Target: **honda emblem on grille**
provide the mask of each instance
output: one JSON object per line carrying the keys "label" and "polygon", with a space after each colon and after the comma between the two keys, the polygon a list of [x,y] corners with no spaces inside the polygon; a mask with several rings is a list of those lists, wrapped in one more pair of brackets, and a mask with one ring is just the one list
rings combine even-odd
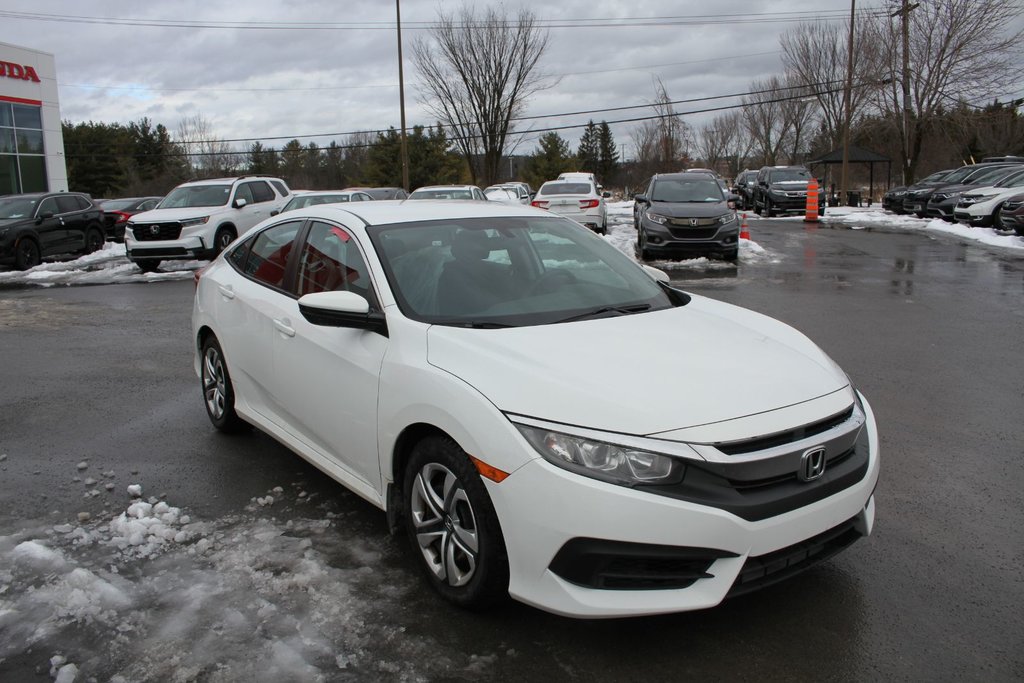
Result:
{"label": "honda emblem on grille", "polygon": [[808,450],[801,455],[800,466],[798,472],[798,476],[801,481],[808,482],[818,479],[824,474],[826,466],[826,449],[820,446]]}
{"label": "honda emblem on grille", "polygon": [[149,229],[151,234],[155,235],[159,234],[160,230],[160,229],[159,225],[151,225]]}
{"label": "honda emblem on grille", "polygon": [[698,219],[696,218],[690,218],[690,225],[693,226],[697,226],[698,223]]}

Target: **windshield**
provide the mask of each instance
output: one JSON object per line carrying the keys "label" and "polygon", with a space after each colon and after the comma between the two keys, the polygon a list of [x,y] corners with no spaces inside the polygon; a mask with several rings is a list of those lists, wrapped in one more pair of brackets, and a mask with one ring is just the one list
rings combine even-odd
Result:
{"label": "windshield", "polygon": [[944,184],[956,184],[961,182],[968,175],[977,170],[977,167],[971,166],[964,166],[953,171],[943,179]]}
{"label": "windshield", "polygon": [[555,183],[544,183],[538,192],[538,195],[590,195],[593,191],[592,185],[588,182],[559,182]]}
{"label": "windshield", "polygon": [[433,190],[417,190],[410,195],[408,199],[473,199],[473,192],[469,190],[450,188],[445,187]]}
{"label": "windshield", "polygon": [[491,189],[485,190],[484,195],[490,200],[502,201],[513,200],[518,201],[518,197],[514,190],[509,190],[501,188],[493,188]]}
{"label": "windshield", "polygon": [[964,184],[975,185],[990,185],[1005,178],[1010,175],[1020,171],[1020,168],[1006,167],[998,167],[993,169],[980,169],[964,180]]}
{"label": "windshield", "polygon": [[157,208],[163,209],[176,208],[206,207],[221,206],[227,204],[231,189],[230,183],[223,185],[211,185],[183,186],[174,189],[161,201]]}
{"label": "windshield", "polygon": [[655,202],[701,203],[716,202],[721,202],[725,200],[720,186],[717,181],[710,179],[661,179],[656,181],[650,199]]}
{"label": "windshield", "polygon": [[928,176],[919,182],[920,184],[937,182],[943,179],[952,173],[952,171],[947,170],[943,171],[937,172]]}
{"label": "windshield", "polygon": [[36,207],[39,201],[39,198],[32,198],[16,197],[14,198],[0,198],[0,219],[19,219],[33,216]]}
{"label": "windshield", "polygon": [[400,308],[407,317],[428,323],[472,327],[524,326],[669,308],[686,302],[686,296],[660,286],[617,249],[574,222],[562,218],[528,216],[453,219],[368,227],[368,231]]}
{"label": "windshield", "polygon": [[282,212],[316,205],[332,203],[341,203],[350,201],[350,195],[346,194],[339,194],[335,195],[298,195],[293,197],[285,206],[282,210]]}
{"label": "windshield", "polygon": [[770,171],[769,176],[769,183],[790,182],[796,181],[805,182],[811,179],[811,174],[806,169],[778,169]]}
{"label": "windshield", "polygon": [[1010,187],[1018,187],[1024,184],[1024,168],[1016,170],[995,184],[995,187],[1003,188]]}

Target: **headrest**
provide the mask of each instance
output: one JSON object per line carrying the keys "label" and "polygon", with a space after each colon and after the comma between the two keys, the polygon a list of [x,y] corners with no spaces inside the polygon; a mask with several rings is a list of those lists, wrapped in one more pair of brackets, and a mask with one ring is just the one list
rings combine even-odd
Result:
{"label": "headrest", "polygon": [[489,256],[491,249],[489,243],[489,238],[483,231],[463,229],[456,233],[452,245],[452,255],[458,260],[482,260]]}

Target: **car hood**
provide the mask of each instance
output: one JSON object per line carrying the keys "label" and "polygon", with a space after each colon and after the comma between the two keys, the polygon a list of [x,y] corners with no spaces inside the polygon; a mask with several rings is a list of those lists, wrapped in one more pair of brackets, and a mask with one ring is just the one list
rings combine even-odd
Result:
{"label": "car hood", "polygon": [[650,210],[657,214],[673,218],[686,217],[702,218],[719,216],[731,210],[725,202],[694,203],[676,202],[666,202],[656,201],[651,203]]}
{"label": "car hood", "polygon": [[976,188],[981,186],[965,184],[956,184],[950,185],[939,186],[933,189],[935,194],[942,193],[948,194],[953,193],[959,193]]}
{"label": "car hood", "polygon": [[22,218],[0,219],[0,229],[4,229],[24,225],[30,225],[34,223],[34,219],[30,217],[26,217]]}
{"label": "car hood", "polygon": [[428,330],[428,362],[471,384],[502,411],[560,423],[634,435],[649,435],[755,415],[820,398],[850,385],[844,372],[806,337],[781,322],[741,308],[695,296],[688,305],[662,311],[569,323],[489,330],[433,326]]}
{"label": "car hood", "polygon": [[176,221],[181,220],[211,215],[216,212],[224,210],[227,205],[219,205],[221,206],[155,209],[138,213],[131,217],[133,223]]}

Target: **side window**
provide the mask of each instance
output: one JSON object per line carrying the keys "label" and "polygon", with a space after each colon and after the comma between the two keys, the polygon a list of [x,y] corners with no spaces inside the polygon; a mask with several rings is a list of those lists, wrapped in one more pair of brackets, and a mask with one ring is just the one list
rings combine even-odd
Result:
{"label": "side window", "polygon": [[247,183],[250,187],[254,202],[263,202],[272,201],[276,198],[274,193],[270,186],[265,182],[260,181],[256,182]]}
{"label": "side window", "polygon": [[47,197],[40,204],[36,215],[41,216],[46,213],[56,214],[60,213],[57,203],[56,198],[52,197]]}
{"label": "side window", "polygon": [[277,225],[262,231],[245,244],[251,243],[242,272],[260,282],[275,288],[282,289],[284,284],[286,266],[297,235],[302,225],[300,220]]}
{"label": "side window", "polygon": [[229,262],[237,269],[241,272],[245,272],[245,262],[251,247],[256,237],[254,236],[235,246],[229,252],[226,257]]}
{"label": "side window", "polygon": [[298,295],[327,291],[350,291],[364,297],[373,302],[368,271],[355,241],[347,231],[339,227],[319,222],[314,222],[309,233],[299,263]]}
{"label": "side window", "polygon": [[57,213],[63,214],[75,212],[81,210],[75,196],[67,195],[61,195],[56,198],[58,208]]}
{"label": "side window", "polygon": [[239,185],[235,194],[235,200],[244,199],[247,204],[255,203],[249,183],[244,183]]}
{"label": "side window", "polygon": [[270,182],[282,197],[287,197],[290,193],[287,187],[284,183],[278,180],[271,180]]}

